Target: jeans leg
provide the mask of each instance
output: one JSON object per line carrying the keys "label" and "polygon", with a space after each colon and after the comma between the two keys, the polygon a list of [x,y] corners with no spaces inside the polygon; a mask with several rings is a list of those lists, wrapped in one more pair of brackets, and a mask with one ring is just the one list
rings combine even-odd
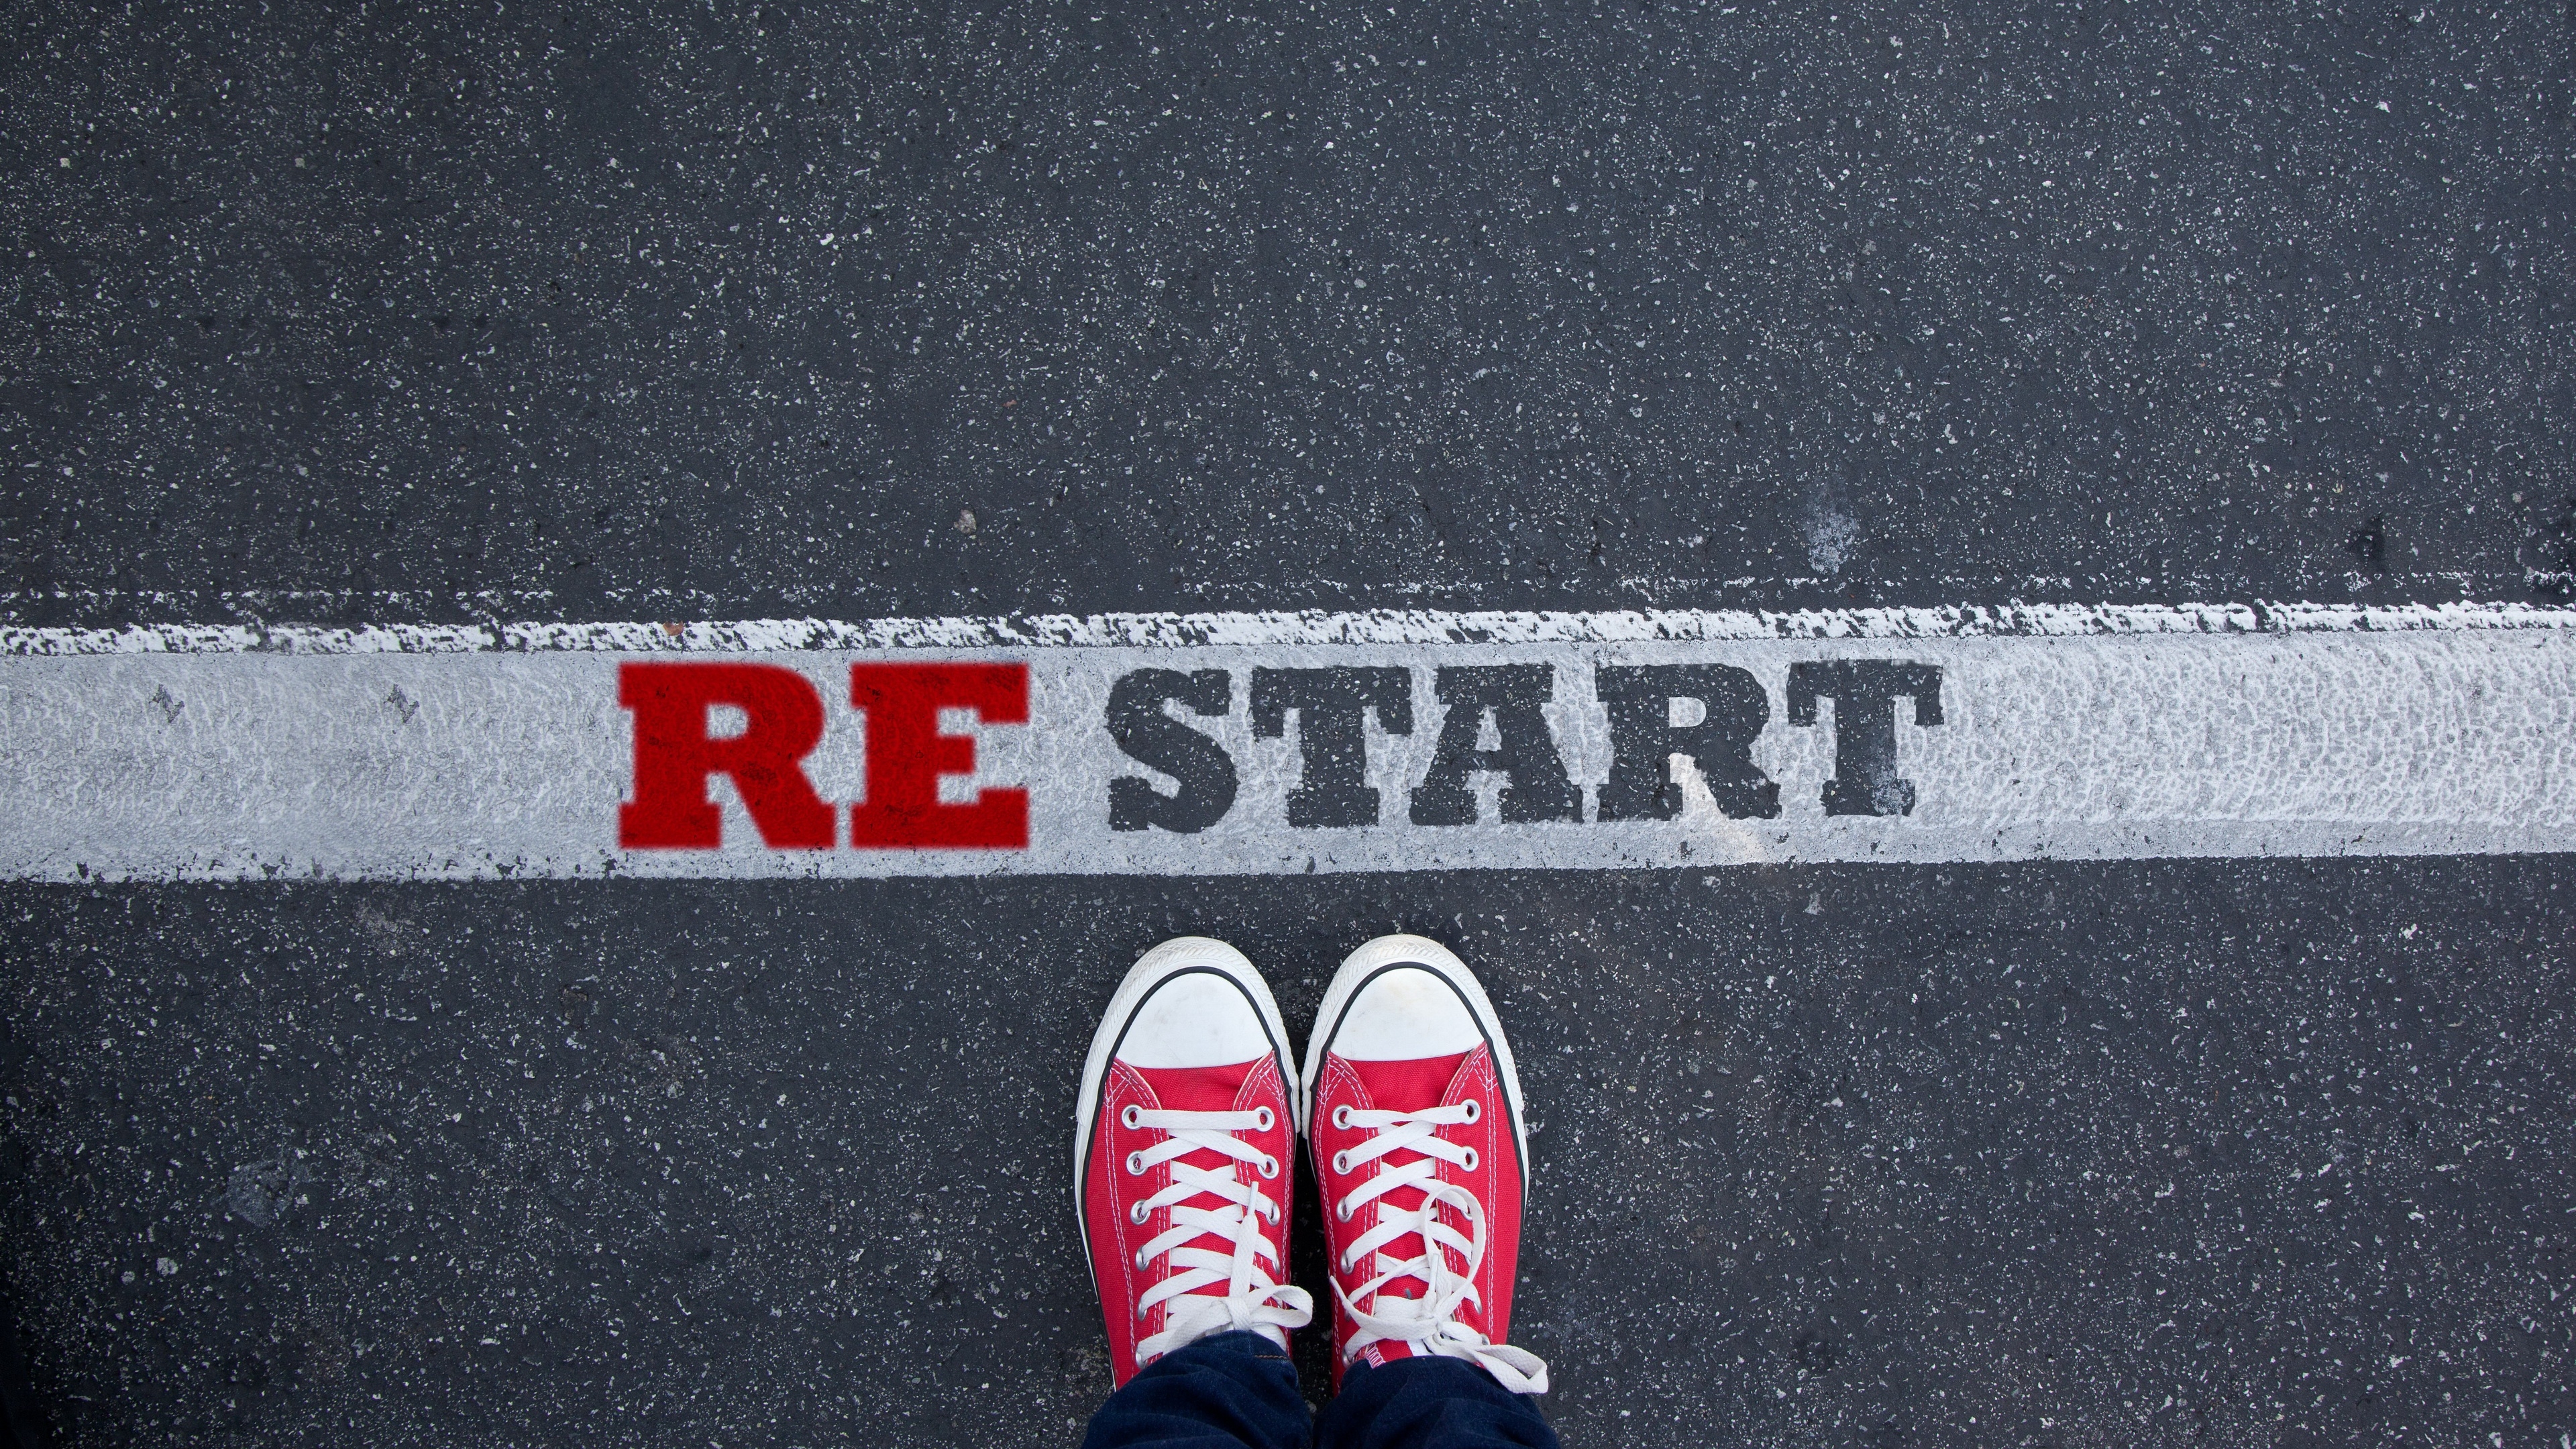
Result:
{"label": "jeans leg", "polygon": [[1543,1418],[1534,1397],[1509,1392],[1481,1367],[1455,1358],[1430,1356],[1400,1359],[1380,1367],[1356,1360],[1346,1367],[1339,1394],[1326,1405],[1316,1422],[1317,1449],[1558,1449],[1559,1439]]}
{"label": "jeans leg", "polygon": [[1201,1338],[1153,1362],[1110,1396],[1089,1422],[1083,1449],[1308,1449],[1313,1426],[1288,1353],[1257,1332],[1234,1331]]}

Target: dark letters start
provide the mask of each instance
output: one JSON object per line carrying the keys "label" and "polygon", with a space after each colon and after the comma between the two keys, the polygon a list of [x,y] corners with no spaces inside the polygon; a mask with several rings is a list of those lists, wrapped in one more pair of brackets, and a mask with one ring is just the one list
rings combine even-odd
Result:
{"label": "dark letters start", "polygon": [[[1695,764],[1721,812],[1733,818],[1772,819],[1780,814],[1779,787],[1752,762],[1750,749],[1771,719],[1770,696],[1752,672],[1724,664],[1599,666],[1594,691],[1607,710],[1613,753],[1608,779],[1596,791],[1594,820],[1672,820],[1684,805],[1671,757],[1685,755]],[[1583,789],[1571,780],[1540,706],[1554,698],[1554,669],[1542,663],[1436,668],[1432,691],[1443,709],[1432,761],[1404,807],[1415,826],[1454,826],[1478,823],[1471,774],[1503,776],[1496,804],[1501,823],[1583,821]],[[1414,733],[1412,676],[1402,667],[1254,668],[1248,698],[1255,737],[1281,738],[1295,721],[1301,772],[1284,805],[1292,828],[1371,826],[1383,819],[1379,791],[1366,782],[1366,724],[1389,736]],[[1201,717],[1226,716],[1233,706],[1232,681],[1226,672],[1147,669],[1123,676],[1112,690],[1105,725],[1123,753],[1174,781],[1169,795],[1141,778],[1117,778],[1109,786],[1109,824],[1116,830],[1200,831],[1225,816],[1237,795],[1237,767],[1221,745],[1167,706]],[[1910,815],[1915,798],[1912,782],[1897,776],[1896,699],[1908,698],[1918,727],[1943,723],[1939,667],[1898,661],[1851,660],[1794,664],[1787,683],[1789,723],[1813,727],[1820,698],[1834,700],[1836,776],[1821,788],[1826,815]],[[1687,726],[1670,723],[1674,700],[1695,701],[1701,717]],[[1478,748],[1489,723],[1496,746]]]}

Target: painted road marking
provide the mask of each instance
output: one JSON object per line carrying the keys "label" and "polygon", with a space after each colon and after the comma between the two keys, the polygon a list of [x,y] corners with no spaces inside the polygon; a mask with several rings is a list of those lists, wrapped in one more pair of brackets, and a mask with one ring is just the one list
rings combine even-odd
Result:
{"label": "painted road marking", "polygon": [[1096,873],[1191,874],[1497,867],[1586,869],[1793,861],[2552,852],[2576,840],[2576,611],[2465,605],[2394,609],[2272,605],[2177,608],[1484,614],[1420,612],[304,629],[0,630],[0,876],[24,879],[714,877]]}

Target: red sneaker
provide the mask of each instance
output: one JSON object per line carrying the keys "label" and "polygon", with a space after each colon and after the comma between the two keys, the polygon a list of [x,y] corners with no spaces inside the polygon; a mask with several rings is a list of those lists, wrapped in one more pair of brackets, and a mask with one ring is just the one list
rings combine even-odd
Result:
{"label": "red sneaker", "polygon": [[1097,1032],[1086,1063],[1077,1111],[1075,1194],[1078,1218],[1105,1317],[1115,1384],[1123,1385],[1152,1360],[1206,1334],[1234,1329],[1258,1330],[1285,1347],[1287,1331],[1311,1322],[1311,1295],[1282,1281],[1295,1130],[1291,1086],[1294,1070],[1277,1007],[1260,975],[1240,953],[1219,940],[1184,936],[1148,950],[1122,981]]}
{"label": "red sneaker", "polygon": [[1528,1165],[1520,1090],[1509,1045],[1483,989],[1455,954],[1427,938],[1391,934],[1361,946],[1344,961],[1326,993],[1309,1047],[1301,1093],[1309,1148],[1319,1179],[1334,1292],[1335,1382],[1354,1357],[1379,1366],[1402,1357],[1437,1354],[1476,1362],[1512,1392],[1543,1393],[1548,1383],[1544,1362],[1506,1344]]}

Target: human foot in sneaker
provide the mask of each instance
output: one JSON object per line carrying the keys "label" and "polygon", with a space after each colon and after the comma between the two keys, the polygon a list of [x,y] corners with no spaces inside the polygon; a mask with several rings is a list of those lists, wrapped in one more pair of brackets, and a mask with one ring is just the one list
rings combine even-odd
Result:
{"label": "human foot in sneaker", "polygon": [[1308,1049],[1301,1095],[1308,1144],[1318,1176],[1334,1292],[1335,1381],[1354,1358],[1380,1366],[1402,1357],[1434,1354],[1474,1361],[1514,1392],[1541,1393],[1547,1388],[1546,1365],[1528,1352],[1505,1345],[1517,1260],[1527,1162],[1520,1090],[1510,1049],[1484,990],[1453,952],[1423,937],[1390,934],[1361,946],[1344,961],[1326,993]]}
{"label": "human foot in sneaker", "polygon": [[1286,1345],[1286,1332],[1311,1322],[1311,1297],[1282,1281],[1294,1138],[1293,1067],[1276,1005],[1260,975],[1238,951],[1214,939],[1184,936],[1148,950],[1123,980],[1093,1039],[1077,1109],[1075,1193],[1079,1221],[1108,1330],[1114,1383],[1122,1385],[1156,1358],[1209,1333],[1248,1328]]}

